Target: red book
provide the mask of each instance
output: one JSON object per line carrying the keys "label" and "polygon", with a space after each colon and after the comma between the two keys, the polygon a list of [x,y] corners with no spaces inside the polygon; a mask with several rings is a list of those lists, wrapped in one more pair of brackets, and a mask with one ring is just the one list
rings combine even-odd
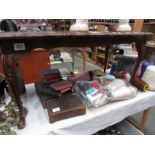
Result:
{"label": "red book", "polygon": [[44,75],[41,77],[45,78],[48,78],[61,77],[61,74],[59,73],[55,74],[50,74]]}
{"label": "red book", "polygon": [[46,79],[42,79],[43,83],[45,84],[49,84],[57,82],[61,80],[63,78],[60,77],[58,78],[51,78],[47,79],[46,77]]}
{"label": "red book", "polygon": [[56,91],[60,91],[69,87],[71,88],[72,87],[72,83],[69,81],[64,80],[62,81],[61,81],[51,84],[51,87]]}

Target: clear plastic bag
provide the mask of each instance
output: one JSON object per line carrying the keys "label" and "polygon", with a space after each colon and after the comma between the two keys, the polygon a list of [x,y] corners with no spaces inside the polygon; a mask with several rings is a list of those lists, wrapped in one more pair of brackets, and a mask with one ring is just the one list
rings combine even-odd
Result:
{"label": "clear plastic bag", "polygon": [[127,86],[126,82],[124,80],[118,79],[116,79],[110,83],[106,86],[104,87],[110,91],[114,91],[120,89],[122,87],[123,87]]}
{"label": "clear plastic bag", "polygon": [[137,95],[138,91],[136,87],[129,85],[129,83],[127,83],[127,82],[120,79],[115,79],[115,80],[106,86],[105,88],[108,92],[109,101],[111,101],[120,100],[133,98]]}
{"label": "clear plastic bag", "polygon": [[77,81],[76,85],[74,89],[76,92],[76,93],[80,94],[80,95],[88,107],[99,107],[105,105],[107,102],[108,104],[108,97],[107,93],[109,92],[105,91],[101,91],[100,89],[97,89],[91,86],[91,82],[89,81]]}
{"label": "clear plastic bag", "polygon": [[137,94],[137,89],[135,87],[131,86],[125,86],[118,89],[119,90],[112,91],[110,95],[109,96],[109,101],[123,100],[128,99],[134,98]]}

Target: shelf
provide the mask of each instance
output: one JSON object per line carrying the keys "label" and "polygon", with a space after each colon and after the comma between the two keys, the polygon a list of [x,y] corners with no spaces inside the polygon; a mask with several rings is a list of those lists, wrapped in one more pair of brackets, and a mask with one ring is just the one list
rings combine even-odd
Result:
{"label": "shelf", "polygon": [[70,22],[70,19],[63,19],[65,20],[61,20],[58,22],[63,23]]}
{"label": "shelf", "polygon": [[44,27],[48,25],[36,24],[17,24],[17,26],[22,27]]}
{"label": "shelf", "polygon": [[97,57],[105,59],[105,56],[103,55],[97,55]]}
{"label": "shelf", "polygon": [[[97,22],[93,21],[95,22],[89,21],[87,22],[91,25],[115,25],[120,23],[118,22]],[[155,22],[153,21],[151,22],[144,22],[144,25],[155,25]],[[133,22],[129,22],[129,24],[134,25],[132,24],[136,24]]]}
{"label": "shelf", "polygon": [[54,27],[55,30],[64,30],[62,31],[67,30],[68,31],[71,24],[70,23],[70,19],[59,19],[55,20],[50,20],[49,23],[50,23],[52,27]]}
{"label": "shelf", "polygon": [[101,47],[98,47],[97,50],[100,50],[105,52],[105,48]]}
{"label": "shelf", "polygon": [[149,42],[148,40],[145,46],[151,48],[155,48],[155,40],[150,40]]}
{"label": "shelf", "polygon": [[71,26],[67,25],[66,26],[64,25],[60,26],[62,28],[69,28]]}
{"label": "shelf", "polygon": [[155,45],[150,45],[146,44],[145,46],[151,48],[155,48]]}
{"label": "shelf", "polygon": [[149,23],[144,23],[144,25],[155,25],[155,22],[147,22]]}
{"label": "shelf", "polygon": [[[146,22],[148,23],[144,23],[144,25],[155,25],[155,22]],[[129,23],[130,25],[134,25],[134,23]]]}
{"label": "shelf", "polygon": [[100,22],[88,22],[89,25],[115,25],[119,23],[112,23]]}

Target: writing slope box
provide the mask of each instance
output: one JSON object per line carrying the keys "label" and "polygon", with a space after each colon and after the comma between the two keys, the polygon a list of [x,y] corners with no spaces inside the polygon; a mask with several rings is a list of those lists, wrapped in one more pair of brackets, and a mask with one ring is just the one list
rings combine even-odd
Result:
{"label": "writing slope box", "polygon": [[66,94],[61,97],[62,98],[56,99],[48,99],[46,102],[48,107],[47,107],[49,118],[49,122],[52,123],[56,122],[57,121],[73,117],[83,115],[86,113],[86,107],[83,103],[80,97],[71,93],[67,94]]}

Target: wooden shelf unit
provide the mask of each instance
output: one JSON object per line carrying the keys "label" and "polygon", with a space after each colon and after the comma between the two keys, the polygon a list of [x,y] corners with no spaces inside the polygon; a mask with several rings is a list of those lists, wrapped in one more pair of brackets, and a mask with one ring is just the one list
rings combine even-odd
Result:
{"label": "wooden shelf unit", "polygon": [[49,19],[48,22],[48,24],[49,22],[52,27],[52,29],[58,31],[56,30],[61,31],[69,31],[70,26],[72,22],[72,20],[68,19]]}
{"label": "wooden shelf unit", "polygon": [[[97,47],[95,50],[95,63],[96,65],[99,61],[99,59],[102,59],[101,63],[105,64],[103,63],[105,60],[106,54],[106,50],[103,48]],[[114,52],[109,52],[108,60],[108,64],[112,64],[114,60],[113,58],[113,54],[112,53]]]}
{"label": "wooden shelf unit", "polygon": [[[155,19],[130,19],[130,23],[129,23],[132,28],[132,31],[135,32],[150,32],[155,33]],[[118,25],[118,20],[116,19],[91,19],[87,21],[89,22],[88,23],[91,28],[92,25],[96,25],[97,27],[96,31],[104,31],[105,26],[108,26],[111,31],[113,30],[110,28],[116,28],[114,27]],[[98,54],[95,54],[95,63],[97,63],[97,59],[100,58],[104,59],[104,57]],[[151,49],[155,48],[155,46],[153,45],[146,45],[147,48],[153,48]],[[151,40],[155,40],[155,34],[154,34],[151,39]],[[135,48],[133,48],[134,51],[138,50]],[[93,29],[92,30],[93,32]],[[94,30],[95,32],[95,29]]]}
{"label": "wooden shelf unit", "polygon": [[155,45],[150,45],[146,44],[145,46],[149,48],[155,48]]}
{"label": "wooden shelf unit", "polygon": [[[150,41],[155,41],[155,19],[150,19],[149,22],[145,22],[145,19],[136,19],[135,21],[134,28],[134,32],[152,32],[154,34],[150,39]],[[155,45],[147,44],[147,42],[145,46],[147,51],[148,51],[146,55],[145,54],[145,59],[148,60],[152,59],[151,58],[152,53],[153,55],[153,51],[155,51]]]}

